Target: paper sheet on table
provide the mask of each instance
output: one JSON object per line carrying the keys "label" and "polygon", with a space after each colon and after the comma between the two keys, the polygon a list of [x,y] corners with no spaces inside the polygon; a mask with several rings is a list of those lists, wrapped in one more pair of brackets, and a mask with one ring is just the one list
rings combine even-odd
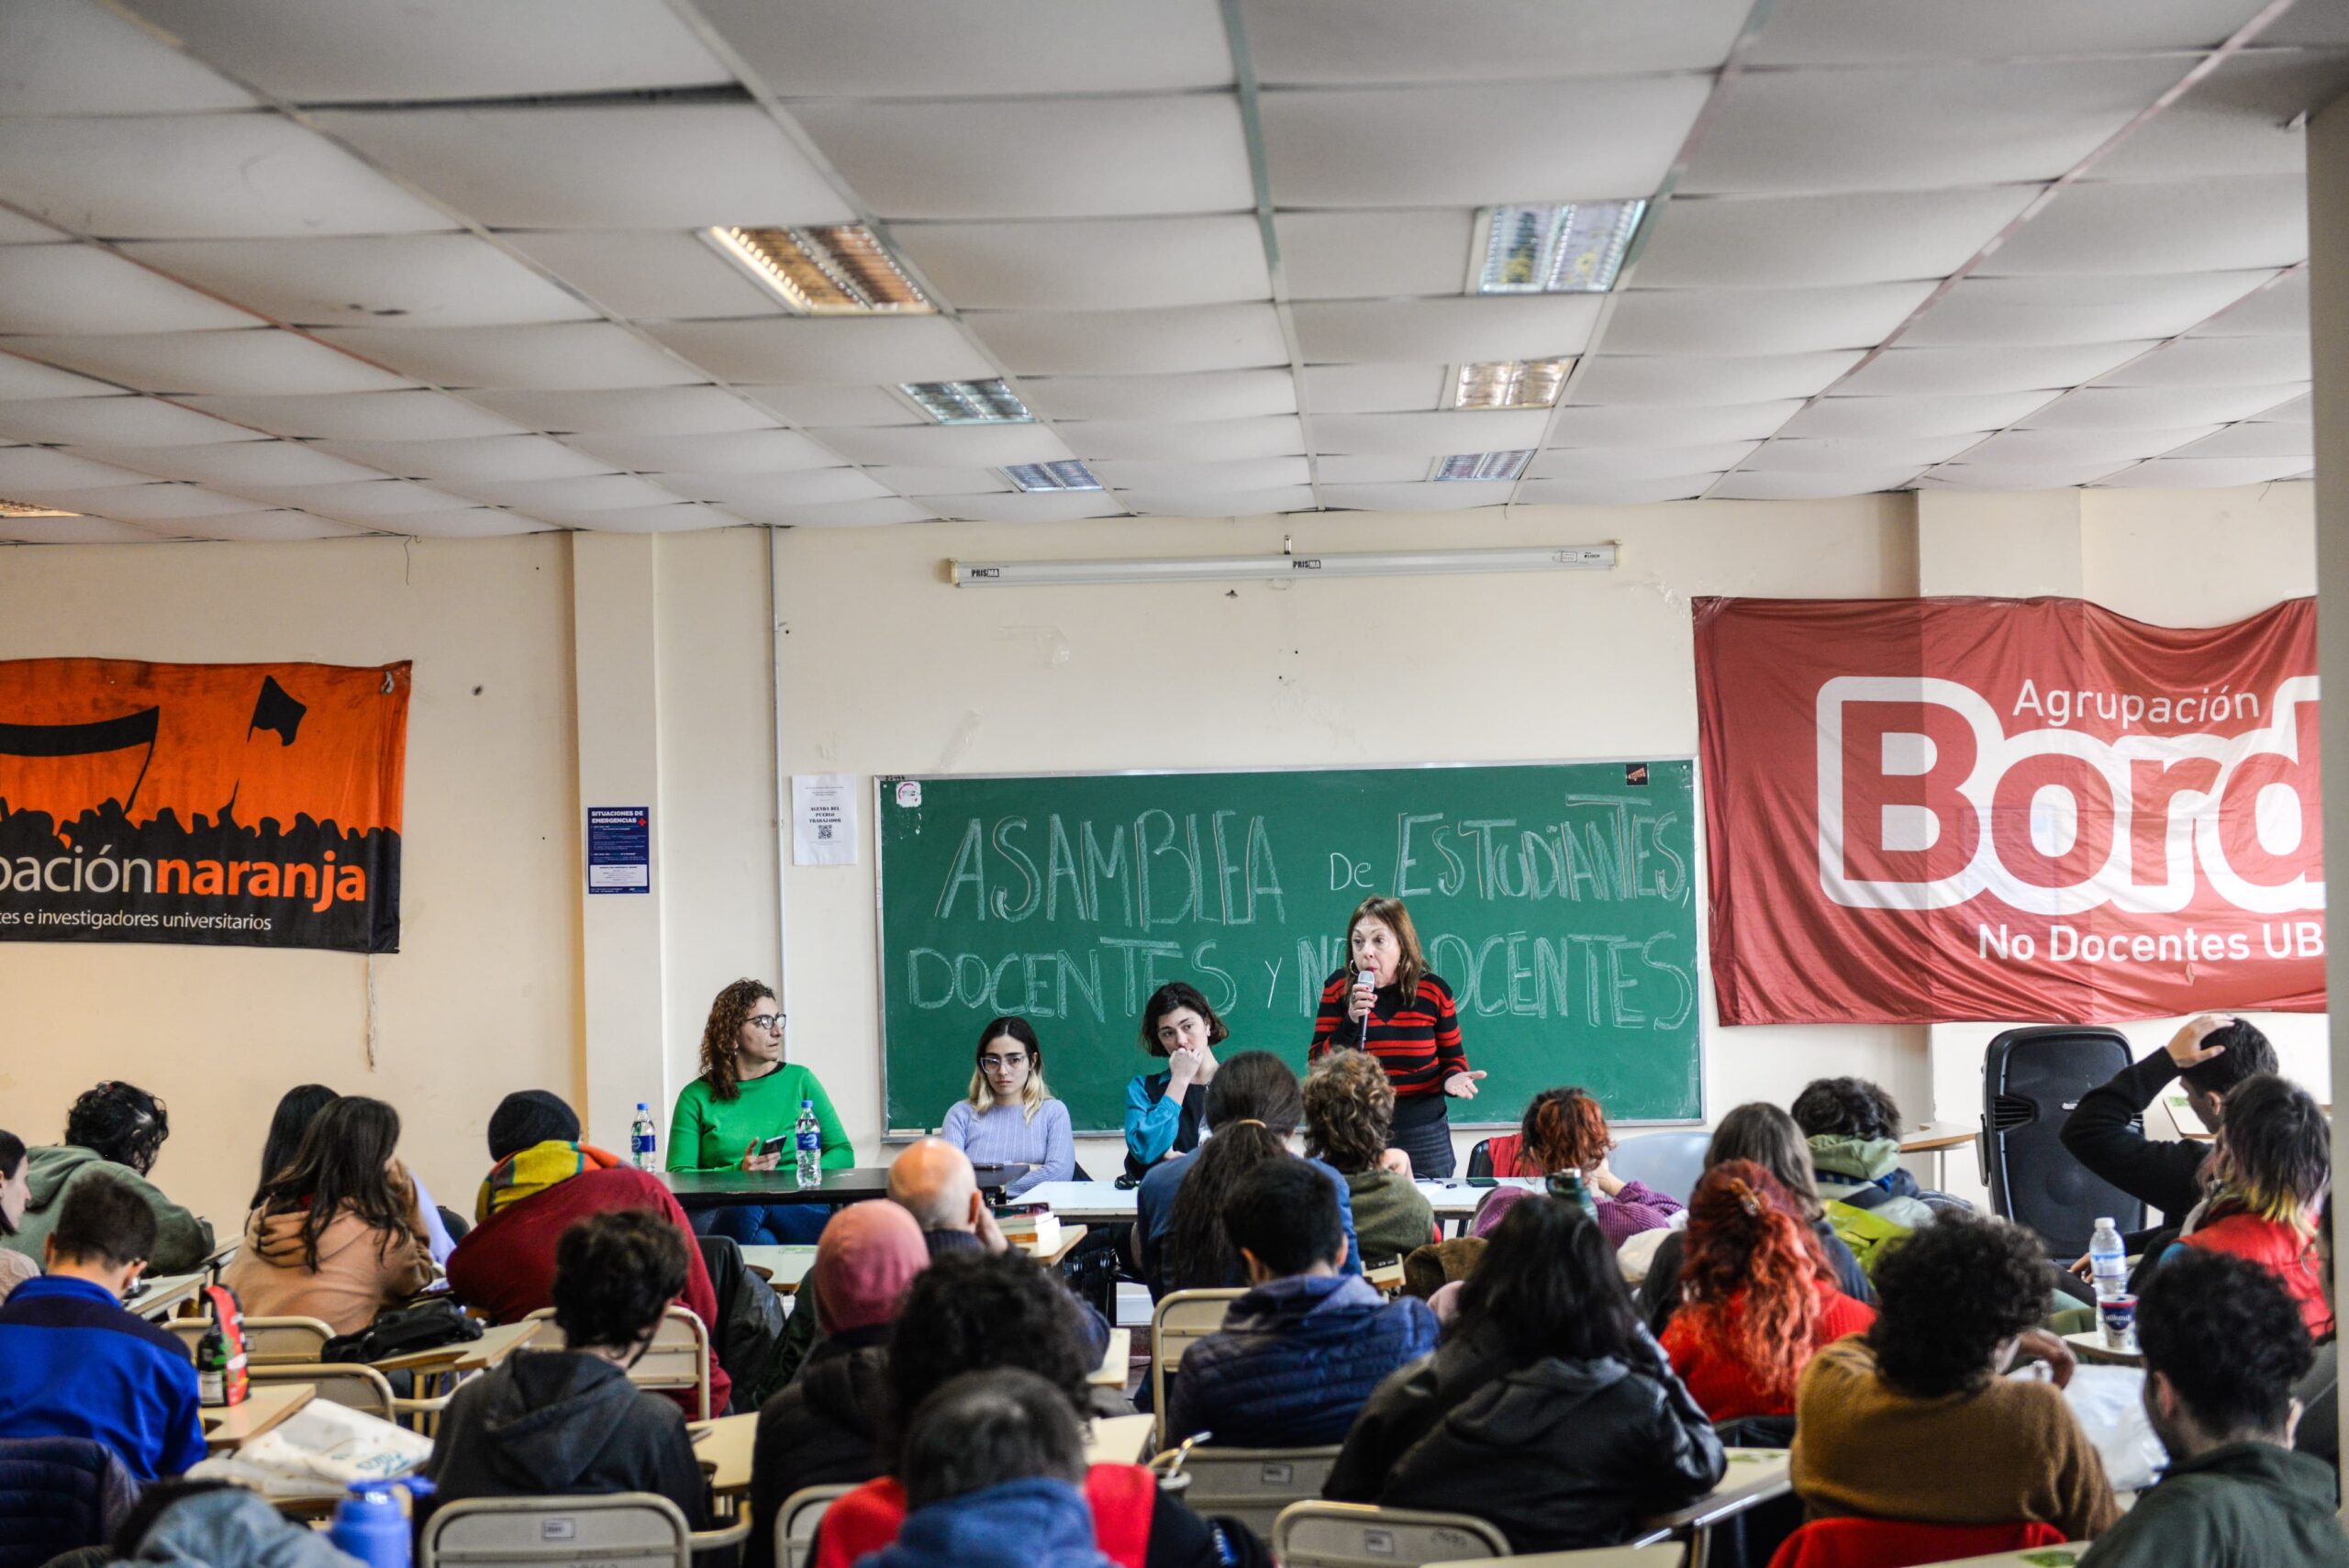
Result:
{"label": "paper sheet on table", "polygon": [[373,1416],[315,1398],[280,1424],[229,1454],[206,1460],[190,1473],[200,1478],[218,1478],[250,1485],[268,1495],[297,1495],[336,1490],[355,1480],[397,1477],[415,1470],[431,1454],[432,1440]]}

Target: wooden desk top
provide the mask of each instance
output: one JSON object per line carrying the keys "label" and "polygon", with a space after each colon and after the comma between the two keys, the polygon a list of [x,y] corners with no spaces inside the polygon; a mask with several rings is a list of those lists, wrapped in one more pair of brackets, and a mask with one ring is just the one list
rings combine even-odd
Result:
{"label": "wooden desk top", "polygon": [[1710,1493],[1680,1509],[1647,1521],[1634,1544],[1651,1544],[1679,1529],[1704,1529],[1790,1491],[1790,1451],[1783,1449],[1731,1448],[1726,1451],[1728,1462],[1722,1480]]}
{"label": "wooden desk top", "polygon": [[2142,1351],[2117,1350],[2107,1346],[2100,1328],[2066,1334],[2063,1337],[2081,1362],[2136,1368],[2143,1365]]}
{"label": "wooden desk top", "polygon": [[1965,1146],[1973,1143],[1980,1135],[1980,1128],[1948,1122],[1934,1122],[1914,1128],[1902,1135],[1898,1150],[1903,1153],[1925,1152]]}
{"label": "wooden desk top", "polygon": [[[887,1196],[887,1167],[857,1167],[821,1171],[817,1187],[800,1188],[792,1169],[781,1167],[766,1172],[721,1171],[662,1173],[660,1176],[682,1207],[690,1210],[749,1203],[778,1204],[818,1203],[839,1205]],[[976,1170],[978,1188],[993,1201],[1000,1198],[1004,1188],[1026,1175],[1030,1166],[1008,1163]]]}
{"label": "wooden desk top", "polygon": [[2088,1548],[2083,1542],[2015,1551],[1933,1565],[1930,1568],[2071,1568],[2079,1562]]}
{"label": "wooden desk top", "polygon": [[[1688,1549],[1680,1542],[1513,1556],[1506,1560],[1511,1568],[1681,1568]],[[1427,1568],[1482,1568],[1495,1560],[1486,1559],[1449,1563],[1430,1564]]]}
{"label": "wooden desk top", "polygon": [[306,1383],[252,1384],[246,1399],[231,1407],[203,1407],[199,1412],[208,1451],[233,1451],[280,1424],[308,1403],[315,1395],[315,1386]]}
{"label": "wooden desk top", "polygon": [[207,1277],[201,1271],[184,1274],[154,1276],[145,1290],[128,1305],[128,1309],[150,1321],[161,1321],[169,1317],[179,1305],[195,1297],[203,1287]]}
{"label": "wooden desk top", "polygon": [[712,1491],[720,1495],[740,1494],[749,1490],[758,1414],[753,1412],[687,1424],[696,1457],[709,1476]]}
{"label": "wooden desk top", "polygon": [[1124,1326],[1111,1329],[1108,1346],[1101,1362],[1088,1376],[1088,1383],[1123,1391],[1128,1380],[1130,1362],[1132,1329]]}
{"label": "wooden desk top", "polygon": [[747,1245],[740,1250],[746,1265],[766,1271],[771,1286],[779,1294],[794,1295],[814,1266],[817,1250],[813,1244]]}
{"label": "wooden desk top", "polygon": [[479,1340],[453,1343],[396,1356],[373,1363],[379,1370],[447,1370],[463,1373],[487,1369],[527,1342],[544,1326],[544,1319],[526,1319],[520,1322],[487,1329]]}
{"label": "wooden desk top", "polygon": [[1147,1414],[1128,1417],[1097,1418],[1088,1423],[1085,1434],[1086,1463],[1134,1463],[1146,1460],[1154,1428],[1154,1418]]}

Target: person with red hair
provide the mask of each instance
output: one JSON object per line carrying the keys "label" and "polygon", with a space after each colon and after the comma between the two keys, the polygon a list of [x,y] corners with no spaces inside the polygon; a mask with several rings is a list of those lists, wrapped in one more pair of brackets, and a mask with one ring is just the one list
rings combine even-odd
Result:
{"label": "person with red hair", "polygon": [[[1610,1245],[1620,1247],[1633,1234],[1667,1228],[1683,1206],[1673,1197],[1616,1176],[1608,1162],[1615,1142],[1599,1102],[1581,1086],[1544,1090],[1530,1102],[1518,1134],[1490,1139],[1487,1148],[1494,1175],[1539,1178],[1575,1170],[1595,1202],[1597,1218]],[[1503,1188],[1492,1192],[1471,1221],[1470,1234],[1487,1236],[1509,1207],[1525,1195],[1522,1189]]]}
{"label": "person with red hair", "polygon": [[1754,1162],[1731,1159],[1709,1169],[1692,1195],[1680,1276],[1683,1302],[1664,1333],[1662,1345],[1696,1401],[1716,1423],[1754,1417],[1792,1416],[1798,1378],[1818,1348],[1873,1325],[1876,1309],[1843,1294],[1815,1235],[1797,1217],[1794,1202],[1781,1184]]}

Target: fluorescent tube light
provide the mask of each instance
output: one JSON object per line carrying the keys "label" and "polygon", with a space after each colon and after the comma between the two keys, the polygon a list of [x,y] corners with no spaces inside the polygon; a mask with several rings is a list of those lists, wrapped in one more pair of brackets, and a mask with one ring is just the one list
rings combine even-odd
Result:
{"label": "fluorescent tube light", "polygon": [[1083,585],[1185,582],[1286,581],[1335,578],[1561,571],[1609,571],[1616,565],[1618,546],[1611,542],[1598,545],[1396,552],[989,562],[949,562],[955,586]]}
{"label": "fluorescent tube light", "polygon": [[1006,466],[1002,471],[1016,487],[1023,492],[1098,491],[1104,487],[1081,461]]}
{"label": "fluorescent tube light", "polygon": [[35,504],[19,502],[0,498],[0,517],[14,518],[60,518],[80,517],[82,514]]}
{"label": "fluorescent tube light", "polygon": [[1458,367],[1451,406],[1465,410],[1485,410],[1553,406],[1575,361],[1560,359],[1470,363]]}
{"label": "fluorescent tube light", "polygon": [[1531,449],[1477,453],[1457,454],[1440,459],[1432,477],[1435,482],[1485,482],[1513,481],[1520,477],[1532,454]]}
{"label": "fluorescent tube light", "polygon": [[1001,379],[980,381],[960,381],[900,384],[900,389],[941,425],[1033,422],[1033,415]]}
{"label": "fluorescent tube light", "polygon": [[1487,232],[1483,262],[1476,280],[1477,294],[1603,293],[1610,290],[1647,205],[1644,199],[1572,204],[1498,206],[1486,209]]}
{"label": "fluorescent tube light", "polygon": [[705,231],[711,244],[802,315],[935,314],[936,308],[877,238],[862,225],[774,228],[717,227]]}

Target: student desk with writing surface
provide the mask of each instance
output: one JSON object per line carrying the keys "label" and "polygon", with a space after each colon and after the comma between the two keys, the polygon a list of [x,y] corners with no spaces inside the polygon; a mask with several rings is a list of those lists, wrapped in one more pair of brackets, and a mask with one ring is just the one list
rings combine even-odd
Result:
{"label": "student desk with writing surface", "polygon": [[251,1385],[245,1399],[233,1406],[201,1407],[199,1414],[207,1450],[213,1452],[235,1450],[284,1422],[315,1397],[315,1385],[298,1382]]}
{"label": "student desk with writing surface", "polygon": [[[723,1496],[747,1493],[751,1484],[758,1412],[751,1412],[687,1424],[696,1457],[708,1476],[712,1492]],[[1135,1462],[1152,1429],[1153,1419],[1148,1416],[1097,1418],[1085,1425],[1086,1462]]]}
{"label": "student desk with writing surface", "polygon": [[[1700,1543],[1707,1530],[1739,1514],[1791,1492],[1790,1451],[1783,1449],[1730,1448],[1726,1450],[1728,1462],[1722,1480],[1709,1492],[1686,1507],[1649,1521],[1630,1544],[1645,1545],[1659,1543],[1685,1531]],[[1692,1562],[1701,1563],[1704,1554],[1701,1543],[1692,1551]]]}
{"label": "student desk with writing surface", "polygon": [[[1111,1181],[1041,1183],[1021,1194],[1020,1201],[1044,1204],[1063,1220],[1131,1222],[1137,1215],[1136,1189],[1117,1187]],[[1420,1180],[1414,1184],[1439,1219],[1466,1220],[1485,1199],[1490,1187],[1471,1185],[1464,1177],[1442,1180]],[[1499,1178],[1496,1184],[1538,1190],[1544,1184],[1536,1178]]]}
{"label": "student desk with writing surface", "polygon": [[[860,1167],[823,1170],[816,1185],[801,1187],[792,1168],[781,1167],[772,1171],[751,1172],[739,1170],[663,1173],[661,1177],[683,1209],[693,1211],[746,1204],[780,1205],[812,1203],[841,1205],[888,1196],[888,1167]],[[1030,1167],[1019,1163],[977,1168],[978,1187],[990,1202],[1001,1201],[1005,1188],[1026,1175]]]}

